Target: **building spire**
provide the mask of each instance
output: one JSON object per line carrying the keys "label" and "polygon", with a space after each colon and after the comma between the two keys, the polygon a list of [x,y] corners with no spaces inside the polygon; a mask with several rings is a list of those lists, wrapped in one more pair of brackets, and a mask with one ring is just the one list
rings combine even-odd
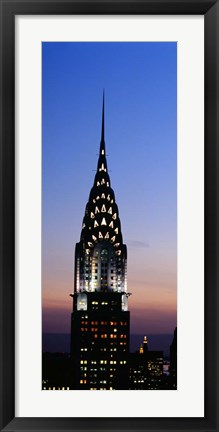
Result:
{"label": "building spire", "polygon": [[100,151],[100,155],[105,155],[105,145],[104,128],[105,124],[103,123],[105,123],[104,112],[104,91],[103,89],[103,94],[102,111],[102,127],[101,134]]}
{"label": "building spire", "polygon": [[103,89],[103,93],[102,112],[102,122],[101,135],[100,148],[98,161],[97,168],[97,172],[103,171],[107,172],[107,163],[106,158],[105,143],[104,128],[105,124],[104,111],[104,91]]}

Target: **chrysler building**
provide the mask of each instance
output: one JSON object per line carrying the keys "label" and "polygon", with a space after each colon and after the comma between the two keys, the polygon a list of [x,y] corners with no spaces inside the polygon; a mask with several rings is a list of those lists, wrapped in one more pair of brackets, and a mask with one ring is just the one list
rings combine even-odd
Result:
{"label": "chrysler building", "polygon": [[72,373],[72,389],[97,390],[128,389],[129,373],[128,357],[129,353],[129,320],[127,282],[127,249],[123,241],[118,208],[108,172],[106,154],[104,130],[104,96],[103,98],[101,139],[96,173],[86,206],[82,224],[80,240],[75,247],[75,264],[74,279],[73,308],[71,323],[71,351]]}

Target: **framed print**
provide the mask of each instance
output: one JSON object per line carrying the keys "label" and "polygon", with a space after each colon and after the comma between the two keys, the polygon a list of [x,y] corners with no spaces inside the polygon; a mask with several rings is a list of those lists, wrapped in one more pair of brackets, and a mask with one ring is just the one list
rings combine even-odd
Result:
{"label": "framed print", "polygon": [[217,312],[218,254],[217,201],[218,87],[217,83],[218,61],[217,41],[218,21],[218,1],[174,2],[109,3],[81,2],[1,2],[2,49],[1,82],[2,151],[1,298],[1,430],[120,430],[217,430],[218,357]]}

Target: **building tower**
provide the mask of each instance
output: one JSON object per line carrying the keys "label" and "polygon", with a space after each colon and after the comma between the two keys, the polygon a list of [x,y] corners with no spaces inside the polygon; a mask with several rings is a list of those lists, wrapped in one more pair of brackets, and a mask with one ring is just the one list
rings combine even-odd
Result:
{"label": "building tower", "polygon": [[170,346],[170,366],[169,370],[170,374],[170,380],[171,386],[173,389],[177,389],[177,326],[174,331],[174,334],[172,342]]}
{"label": "building tower", "polygon": [[100,147],[96,173],[93,186],[91,189],[83,220],[80,241],[75,248],[75,273],[72,316],[71,325],[72,388],[90,390],[128,389],[128,379],[129,373],[128,369],[129,339],[129,319],[126,266],[127,262],[127,251],[126,246],[123,242],[118,207],[115,201],[114,191],[111,187],[107,166],[104,132],[104,97],[103,95],[102,124]]}

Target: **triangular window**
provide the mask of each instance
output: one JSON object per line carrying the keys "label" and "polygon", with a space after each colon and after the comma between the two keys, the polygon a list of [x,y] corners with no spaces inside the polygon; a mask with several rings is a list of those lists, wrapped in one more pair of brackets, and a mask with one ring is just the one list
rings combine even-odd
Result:
{"label": "triangular window", "polygon": [[98,207],[95,207],[95,213],[99,213],[100,212]]}
{"label": "triangular window", "polygon": [[107,219],[103,218],[101,224],[102,225],[107,225],[106,220]]}
{"label": "triangular window", "polygon": [[104,204],[103,205],[101,209],[101,212],[106,212],[106,208]]}
{"label": "triangular window", "polygon": [[109,232],[107,232],[104,238],[107,239],[109,238]]}
{"label": "triangular window", "polygon": [[112,220],[109,225],[109,227],[113,228],[114,225]]}
{"label": "triangular window", "polygon": [[95,220],[94,223],[94,227],[95,227],[99,226],[98,222]]}
{"label": "triangular window", "polygon": [[99,171],[105,171],[105,168],[103,163],[102,162],[101,169],[100,167]]}
{"label": "triangular window", "polygon": [[103,238],[103,236],[101,232],[99,232],[99,238]]}

